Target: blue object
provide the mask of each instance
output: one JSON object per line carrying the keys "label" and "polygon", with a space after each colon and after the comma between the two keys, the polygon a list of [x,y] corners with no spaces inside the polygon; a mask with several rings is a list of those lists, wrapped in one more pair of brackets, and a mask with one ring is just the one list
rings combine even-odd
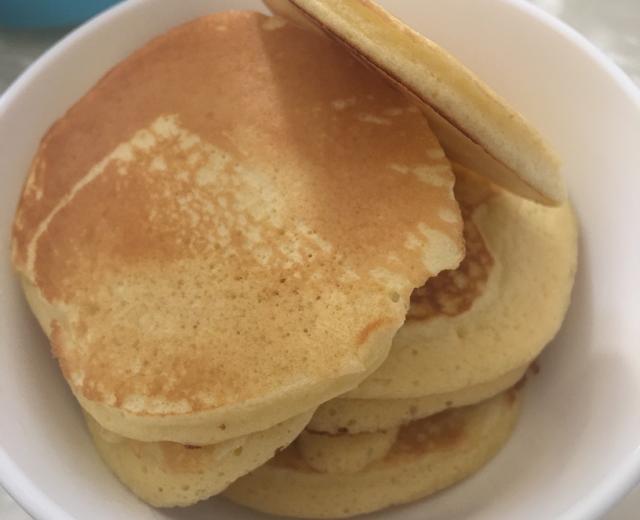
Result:
{"label": "blue object", "polygon": [[38,28],[72,26],[80,23],[119,1],[120,0],[0,0],[0,26],[20,28]]}

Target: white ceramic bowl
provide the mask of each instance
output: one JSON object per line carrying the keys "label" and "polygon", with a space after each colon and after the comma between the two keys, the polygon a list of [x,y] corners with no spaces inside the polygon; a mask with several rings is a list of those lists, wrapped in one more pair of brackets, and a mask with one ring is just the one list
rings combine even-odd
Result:
{"label": "white ceramic bowl", "polygon": [[[582,229],[580,266],[572,306],[562,332],[541,361],[542,371],[528,387],[523,417],[511,442],[483,471],[454,488],[431,499],[383,513],[397,519],[585,519],[599,516],[640,478],[640,230],[640,96],[628,79],[582,38],[562,24],[521,2],[502,0],[388,0],[382,4],[458,56],[539,127],[560,152]],[[155,511],[137,500],[114,479],[93,450],[75,403],[23,298],[9,264],[10,224],[24,177],[39,139],[53,121],[113,65],[158,32],[203,13],[232,8],[261,8],[257,1],[191,0],[173,1],[135,0],[122,4],[78,29],[38,60],[0,99],[0,240],[2,251],[0,274],[0,481],[21,505],[37,519],[204,518],[258,518],[255,514],[216,499],[186,510]]]}

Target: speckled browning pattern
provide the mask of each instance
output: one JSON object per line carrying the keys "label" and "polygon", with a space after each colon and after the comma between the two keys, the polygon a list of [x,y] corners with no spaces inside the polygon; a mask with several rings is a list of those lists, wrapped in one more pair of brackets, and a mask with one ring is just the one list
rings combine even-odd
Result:
{"label": "speckled browning pattern", "polygon": [[[178,436],[167,430],[148,437],[142,419],[153,416],[166,422],[195,413],[247,410],[263,429],[355,386],[386,354],[392,335],[404,319],[411,290],[442,269],[455,267],[462,257],[461,218],[452,190],[453,177],[447,160],[423,117],[399,94],[330,41],[257,13],[228,12],[198,19],[157,38],[115,67],[49,130],[36,155],[16,215],[13,238],[13,263],[34,292],[30,300],[51,340],[53,350],[72,389],[91,414],[109,429],[142,440],[190,441],[188,428]],[[224,420],[218,417],[209,437],[201,434],[194,442],[204,443],[251,432],[251,424],[223,432]],[[259,416],[268,402],[275,416]]]}
{"label": "speckled browning pattern", "polygon": [[[474,265],[481,274],[483,265],[490,269],[480,277],[463,278],[467,288],[474,288],[469,294],[457,287],[455,271],[441,275],[450,281],[436,286],[443,291],[440,295],[429,297],[428,304],[434,299],[443,303],[441,310],[451,307],[452,312],[434,312],[435,305],[428,308],[428,319],[409,319],[395,335],[390,353],[381,366],[357,388],[344,396],[350,399],[413,399],[459,391],[496,380],[531,363],[559,330],[569,305],[577,264],[577,224],[571,206],[567,203],[559,207],[546,207],[518,197],[498,188],[488,196],[485,182],[468,170],[456,166],[456,193],[462,205],[472,204],[474,208],[470,218],[482,237],[484,245],[472,244],[468,250],[471,257],[480,254],[482,261],[472,260],[462,265],[463,271]],[[408,312],[414,316],[425,316],[425,302],[421,298],[418,308]]]}
{"label": "speckled browning pattern", "polygon": [[475,210],[495,193],[487,183],[478,182],[472,176],[460,174],[456,179],[455,193],[456,199],[459,203],[464,223],[465,257],[456,269],[443,271],[412,292],[411,303],[406,320],[428,320],[437,316],[456,316],[470,309],[474,302],[483,292],[494,264],[494,259],[478,226],[472,219]]}

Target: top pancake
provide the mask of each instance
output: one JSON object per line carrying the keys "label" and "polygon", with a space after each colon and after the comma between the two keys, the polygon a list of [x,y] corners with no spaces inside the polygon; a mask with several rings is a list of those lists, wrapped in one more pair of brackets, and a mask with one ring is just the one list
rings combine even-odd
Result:
{"label": "top pancake", "polygon": [[312,23],[343,44],[355,55],[381,73],[402,91],[410,95],[423,109],[448,156],[517,194],[542,203],[556,205],[566,198],[565,187],[559,172],[559,160],[535,129],[469,70],[439,46],[411,29],[370,0],[265,0],[266,4],[275,12],[299,22]]}
{"label": "top pancake", "polygon": [[456,267],[462,256],[461,217],[451,189],[454,181],[448,162],[423,117],[399,93],[328,39],[256,13],[228,12],[197,19],[155,39],[115,67],[47,132],[37,153],[19,205],[14,226],[13,257],[31,305],[49,337],[65,376],[82,405],[102,426],[121,435],[145,441],[163,440],[206,445],[271,426],[352,388],[377,367],[387,355],[392,336],[404,320],[411,290],[442,269]]}

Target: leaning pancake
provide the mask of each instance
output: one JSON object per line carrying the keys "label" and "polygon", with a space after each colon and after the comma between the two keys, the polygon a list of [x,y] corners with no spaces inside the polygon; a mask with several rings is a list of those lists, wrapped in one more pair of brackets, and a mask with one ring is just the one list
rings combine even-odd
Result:
{"label": "leaning pancake", "polygon": [[457,166],[456,194],[464,214],[467,255],[458,269],[442,273],[414,292],[406,322],[394,338],[391,352],[380,368],[357,388],[342,397],[353,399],[410,399],[449,393],[488,383],[521,369],[533,361],[558,331],[568,307],[576,269],[577,232],[574,214],[568,204],[555,208],[545,207],[517,197],[501,189],[493,189],[479,177]]}
{"label": "leaning pancake", "polygon": [[453,179],[449,164],[423,117],[399,93],[328,39],[258,13],[228,12],[201,18],[160,36],[115,67],[49,130],[38,150],[17,211],[13,237],[13,258],[31,305],[48,336],[67,382],[85,410],[105,428],[128,438],[146,441],[165,440],[188,444],[209,444],[268,428],[355,387],[386,358],[392,337],[404,320],[412,290],[443,269],[456,267],[462,256],[461,217],[452,191]]}
{"label": "leaning pancake", "polygon": [[307,430],[313,432],[324,432],[333,434],[342,433],[359,434],[357,433],[387,431],[408,423],[440,412],[446,409],[471,405],[487,399],[513,386],[524,377],[529,365],[516,369],[492,381],[482,383],[448,393],[434,394],[422,397],[402,399],[361,399],[335,398],[320,406],[307,426]]}
{"label": "leaning pancake", "polygon": [[341,518],[378,510],[389,506],[419,499],[453,484],[472,474],[487,462],[507,441],[518,417],[519,403],[514,389],[477,405],[451,410],[428,418],[413,422],[399,430],[396,441],[383,458],[374,461],[357,473],[319,472],[307,463],[294,443],[263,466],[232,484],[223,494],[235,502],[270,514],[309,518]]}
{"label": "leaning pancake", "polygon": [[531,199],[550,204],[560,204],[566,197],[564,184],[559,172],[559,160],[535,129],[469,70],[444,50],[394,17],[370,0],[264,0],[271,10],[298,23],[302,21],[320,28],[333,38],[345,45],[351,52],[380,73],[421,105],[449,158],[475,170],[514,192]]}
{"label": "leaning pancake", "polygon": [[219,493],[235,480],[263,464],[273,456],[276,451],[282,449],[295,439],[310,418],[311,412],[307,412],[266,430],[234,439],[230,439],[217,444],[199,447],[168,442],[142,442],[121,437],[105,430],[86,413],[85,418],[94,442],[102,458],[122,482],[145,502],[157,507],[187,506]]}

